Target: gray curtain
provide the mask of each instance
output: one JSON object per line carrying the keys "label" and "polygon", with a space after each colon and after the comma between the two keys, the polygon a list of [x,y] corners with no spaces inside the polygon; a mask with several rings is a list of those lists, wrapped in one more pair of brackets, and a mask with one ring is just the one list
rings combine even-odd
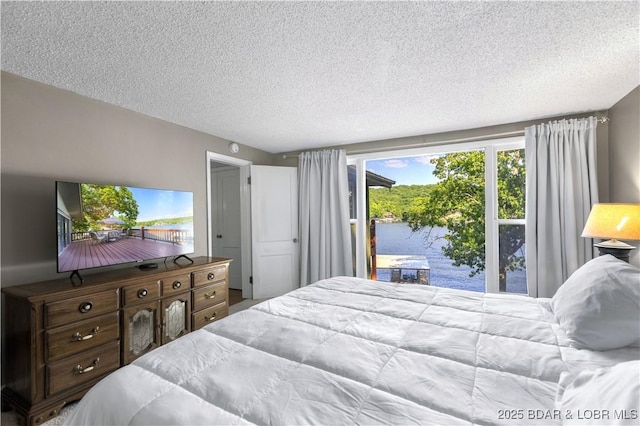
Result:
{"label": "gray curtain", "polygon": [[326,150],[299,154],[299,206],[301,287],[321,279],[343,275],[353,275],[349,215],[349,202],[346,157],[345,150]]}
{"label": "gray curtain", "polygon": [[576,119],[557,121],[525,128],[526,172],[526,257],[528,294],[533,297],[552,297],[561,284],[579,267],[594,257],[592,240],[580,237],[592,205],[598,201],[596,155],[596,136],[597,118],[590,117],[585,119]]}

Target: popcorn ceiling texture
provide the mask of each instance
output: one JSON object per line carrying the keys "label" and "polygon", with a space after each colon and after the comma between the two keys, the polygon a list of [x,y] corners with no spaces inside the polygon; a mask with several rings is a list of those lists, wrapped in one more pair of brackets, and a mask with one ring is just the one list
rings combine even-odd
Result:
{"label": "popcorn ceiling texture", "polygon": [[270,152],[278,152],[487,126],[609,108],[639,84],[639,2],[144,2],[1,2],[2,70]]}

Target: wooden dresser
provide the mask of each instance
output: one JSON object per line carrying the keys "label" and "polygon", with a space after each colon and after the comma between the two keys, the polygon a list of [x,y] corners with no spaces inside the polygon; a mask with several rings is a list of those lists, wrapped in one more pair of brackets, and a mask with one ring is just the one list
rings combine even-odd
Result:
{"label": "wooden dresser", "polygon": [[183,258],[179,266],[173,263],[160,263],[158,269],[143,271],[133,267],[84,276],[84,284],[74,285],[68,278],[22,285],[1,289],[5,299],[4,314],[5,339],[3,346],[5,361],[2,371],[6,386],[2,392],[2,406],[14,408],[31,425],[40,424],[58,415],[60,409],[70,402],[80,399],[100,378],[150,351],[187,333],[228,315],[228,270],[231,259],[199,257],[191,264]]}

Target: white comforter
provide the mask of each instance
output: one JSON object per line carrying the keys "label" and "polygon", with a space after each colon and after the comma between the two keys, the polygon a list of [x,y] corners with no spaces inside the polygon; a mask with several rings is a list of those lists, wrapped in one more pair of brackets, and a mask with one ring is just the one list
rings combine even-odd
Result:
{"label": "white comforter", "polygon": [[96,424],[267,424],[284,425],[317,424],[515,424],[553,424],[561,421],[552,414],[559,375],[638,358],[638,348],[601,352],[572,349],[548,309],[548,300],[506,295],[490,295],[418,285],[393,284],[343,277],[325,280],[225,318],[162,347],[106,377],[85,396],[67,423],[87,425]]}

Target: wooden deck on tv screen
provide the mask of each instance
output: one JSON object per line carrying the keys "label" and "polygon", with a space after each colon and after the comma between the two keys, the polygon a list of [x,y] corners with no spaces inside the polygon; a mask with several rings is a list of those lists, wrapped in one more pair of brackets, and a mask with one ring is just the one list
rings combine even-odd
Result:
{"label": "wooden deck on tv screen", "polygon": [[154,259],[164,257],[174,256],[185,253],[185,246],[177,244],[148,239],[130,237],[113,241],[97,242],[93,240],[84,240],[71,243],[58,258],[59,271],[71,271],[137,261],[144,259]]}

